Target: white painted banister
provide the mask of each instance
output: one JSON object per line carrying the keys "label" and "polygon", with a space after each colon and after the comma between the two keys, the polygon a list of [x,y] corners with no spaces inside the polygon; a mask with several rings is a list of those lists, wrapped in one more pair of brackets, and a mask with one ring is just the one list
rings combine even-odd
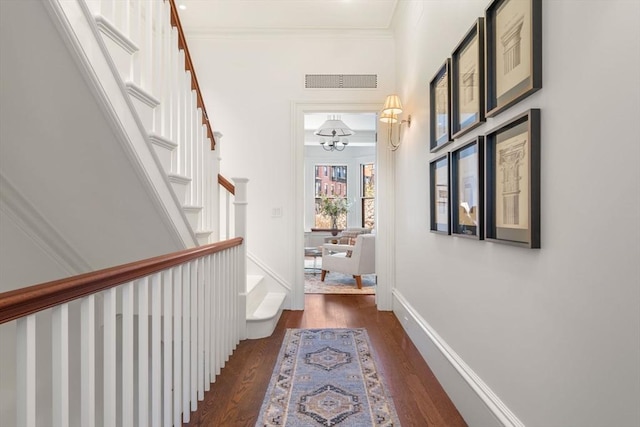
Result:
{"label": "white painted banister", "polygon": [[[190,419],[190,415],[238,343],[238,334],[244,321],[239,315],[241,297],[239,292],[242,238],[231,240],[122,266],[0,294],[0,323],[17,322],[15,343],[2,343],[16,348],[17,383],[14,395],[16,411],[15,424],[29,426],[42,425],[69,425],[70,420],[80,420],[80,425],[179,426]],[[80,382],[70,381],[69,353],[80,353]],[[50,373],[36,368],[36,354],[51,354]],[[52,379],[46,403],[35,400],[48,394],[35,391],[38,384],[50,375]],[[52,335],[41,343],[36,341],[37,322],[42,322],[40,333],[46,331]],[[69,327],[69,317],[79,320],[79,330]],[[70,396],[79,396],[80,405],[70,405]],[[54,410],[37,413],[38,408],[45,406]],[[76,298],[81,304],[68,303]],[[41,320],[38,312],[44,310]]]}

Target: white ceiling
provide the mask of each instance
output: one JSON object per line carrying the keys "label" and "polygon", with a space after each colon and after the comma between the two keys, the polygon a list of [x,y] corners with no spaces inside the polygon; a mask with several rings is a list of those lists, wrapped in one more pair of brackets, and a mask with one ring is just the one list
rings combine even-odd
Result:
{"label": "white ceiling", "polygon": [[339,30],[357,29],[372,30],[385,30],[389,28],[398,0],[176,0],[177,5],[186,7],[179,12],[182,25],[187,32],[199,32],[229,30]]}

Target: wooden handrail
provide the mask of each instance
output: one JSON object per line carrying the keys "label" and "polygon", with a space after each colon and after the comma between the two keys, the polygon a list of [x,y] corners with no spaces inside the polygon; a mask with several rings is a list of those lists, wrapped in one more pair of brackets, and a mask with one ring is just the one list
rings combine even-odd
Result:
{"label": "wooden handrail", "polygon": [[235,186],[229,181],[220,174],[218,174],[218,181],[219,185],[222,185],[227,191],[233,195],[235,195]]}
{"label": "wooden handrail", "polygon": [[237,237],[228,240],[160,256],[53,281],[48,282],[7,292],[0,293],[0,324],[96,293],[119,285],[172,267],[203,256],[219,252],[242,244],[243,238]]}
{"label": "wooden handrail", "polygon": [[215,141],[212,129],[198,82],[185,37],[179,18],[178,10],[175,3],[175,0],[169,0],[171,8],[171,22],[172,26],[176,27],[178,31],[178,44],[180,49],[184,50],[185,54],[185,69],[191,73],[192,90],[196,90],[197,102],[197,106],[202,109],[203,117],[202,122],[206,127],[208,136],[211,142],[211,150],[215,150]]}

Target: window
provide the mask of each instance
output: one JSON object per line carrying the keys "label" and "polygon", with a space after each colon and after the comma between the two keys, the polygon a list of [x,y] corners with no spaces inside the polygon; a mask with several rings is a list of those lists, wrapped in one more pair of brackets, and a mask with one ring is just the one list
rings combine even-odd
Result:
{"label": "window", "polygon": [[362,203],[362,227],[371,229],[375,228],[375,164],[371,163],[361,165],[361,177],[362,187],[361,191]]}
{"label": "window", "polygon": [[[322,228],[327,229],[331,228],[331,218],[319,212],[319,205],[322,197],[339,198],[347,198],[347,166],[335,165],[315,165],[315,175],[316,179],[315,186],[315,228]],[[337,224],[338,228],[346,228],[347,219],[345,214],[338,217]]]}

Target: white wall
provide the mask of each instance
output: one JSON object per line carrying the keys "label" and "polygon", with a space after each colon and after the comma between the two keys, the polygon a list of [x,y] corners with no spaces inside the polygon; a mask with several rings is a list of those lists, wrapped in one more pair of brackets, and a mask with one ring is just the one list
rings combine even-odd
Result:
{"label": "white wall", "polygon": [[[291,285],[295,280],[294,258],[303,254],[296,254],[292,243],[297,235],[302,236],[304,229],[295,230],[295,184],[305,178],[294,174],[292,144],[293,133],[292,116],[293,103],[374,103],[382,105],[385,96],[392,91],[395,78],[393,61],[394,43],[390,33],[337,33],[321,32],[311,36],[285,32],[225,36],[220,34],[206,36],[187,34],[189,46],[214,129],[223,132],[221,172],[226,177],[240,176],[249,178],[248,189],[248,250]],[[304,89],[304,75],[309,73],[378,74],[378,89],[340,90]],[[273,208],[282,208],[282,217],[271,218]]]}
{"label": "white wall", "polygon": [[[429,233],[428,161],[437,155],[428,151],[428,82],[478,16],[482,16],[489,1],[462,1],[435,0],[420,2],[401,2],[395,21],[397,44],[397,87],[413,122],[396,157],[396,286],[399,293],[526,426],[640,426],[640,226],[640,167],[640,119],[640,1],[543,1],[543,90],[498,115],[475,132],[450,145],[452,149],[530,108],[542,108],[541,204],[542,249],[532,250]],[[438,373],[443,384],[450,380],[445,368]],[[467,419],[471,425],[479,425],[478,420]]]}

